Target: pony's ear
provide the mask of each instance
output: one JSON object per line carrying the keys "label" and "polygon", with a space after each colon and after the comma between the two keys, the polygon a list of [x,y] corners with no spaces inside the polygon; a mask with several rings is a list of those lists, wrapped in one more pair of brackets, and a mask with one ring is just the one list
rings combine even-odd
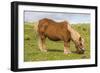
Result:
{"label": "pony's ear", "polygon": [[83,38],[79,37],[79,41],[83,40],[81,39]]}

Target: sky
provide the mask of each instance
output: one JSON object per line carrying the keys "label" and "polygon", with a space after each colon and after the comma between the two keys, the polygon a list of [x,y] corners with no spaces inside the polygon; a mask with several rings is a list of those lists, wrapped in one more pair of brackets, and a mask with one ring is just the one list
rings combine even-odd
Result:
{"label": "sky", "polygon": [[74,24],[75,22],[75,24],[78,23],[90,23],[90,14],[83,13],[79,14],[81,13],[68,13],[54,12],[43,12],[29,11],[24,11],[24,22],[36,22],[43,18],[47,18],[52,19],[56,21],[61,21],[66,20],[70,23]]}

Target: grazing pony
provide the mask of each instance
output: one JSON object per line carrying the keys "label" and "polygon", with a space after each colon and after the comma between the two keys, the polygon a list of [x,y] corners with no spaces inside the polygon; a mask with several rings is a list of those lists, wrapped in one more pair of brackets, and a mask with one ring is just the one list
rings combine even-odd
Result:
{"label": "grazing pony", "polygon": [[46,18],[39,20],[37,32],[38,32],[39,42],[39,46],[40,50],[46,52],[47,50],[45,43],[46,38],[49,37],[47,38],[53,41],[63,41],[64,43],[64,53],[66,54],[71,53],[69,49],[69,45],[71,40],[73,41],[75,45],[77,50],[76,49],[77,53],[82,54],[83,54],[85,50],[84,47],[84,41],[82,37],[81,37],[79,33],[72,28],[67,21],[59,22],[57,22],[47,18]]}

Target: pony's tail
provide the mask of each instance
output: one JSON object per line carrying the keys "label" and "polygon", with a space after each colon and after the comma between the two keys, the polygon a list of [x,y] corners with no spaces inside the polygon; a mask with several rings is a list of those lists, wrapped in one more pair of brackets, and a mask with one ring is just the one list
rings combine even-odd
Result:
{"label": "pony's tail", "polygon": [[33,35],[34,33],[34,38],[37,39],[38,35],[38,23],[37,21],[34,25],[33,23],[33,33],[34,31]]}
{"label": "pony's tail", "polygon": [[38,33],[38,23],[37,21],[34,25],[33,23],[33,28],[37,35]]}

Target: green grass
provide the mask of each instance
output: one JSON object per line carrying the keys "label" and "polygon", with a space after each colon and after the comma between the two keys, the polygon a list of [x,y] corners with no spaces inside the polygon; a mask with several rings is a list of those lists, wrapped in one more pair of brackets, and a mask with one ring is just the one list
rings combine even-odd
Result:
{"label": "green grass", "polygon": [[[24,61],[27,62],[36,61],[40,61],[55,60],[66,60],[79,59],[83,59],[82,57],[83,55],[81,54],[72,53],[67,55],[63,53],[63,42],[58,42],[50,41],[48,38],[46,41],[47,46],[48,50],[48,52],[44,53],[46,52],[41,52],[38,47],[38,39],[36,33],[33,28],[33,25],[29,24],[30,23],[25,23],[24,30]],[[81,24],[75,24],[77,25],[72,25],[73,28],[78,31],[85,40],[85,43],[86,51],[84,55],[87,56],[84,58],[86,59],[90,58],[90,26],[89,24],[85,24],[79,25]],[[76,49],[73,43],[71,42],[70,46],[70,50],[73,51],[77,50]]]}

